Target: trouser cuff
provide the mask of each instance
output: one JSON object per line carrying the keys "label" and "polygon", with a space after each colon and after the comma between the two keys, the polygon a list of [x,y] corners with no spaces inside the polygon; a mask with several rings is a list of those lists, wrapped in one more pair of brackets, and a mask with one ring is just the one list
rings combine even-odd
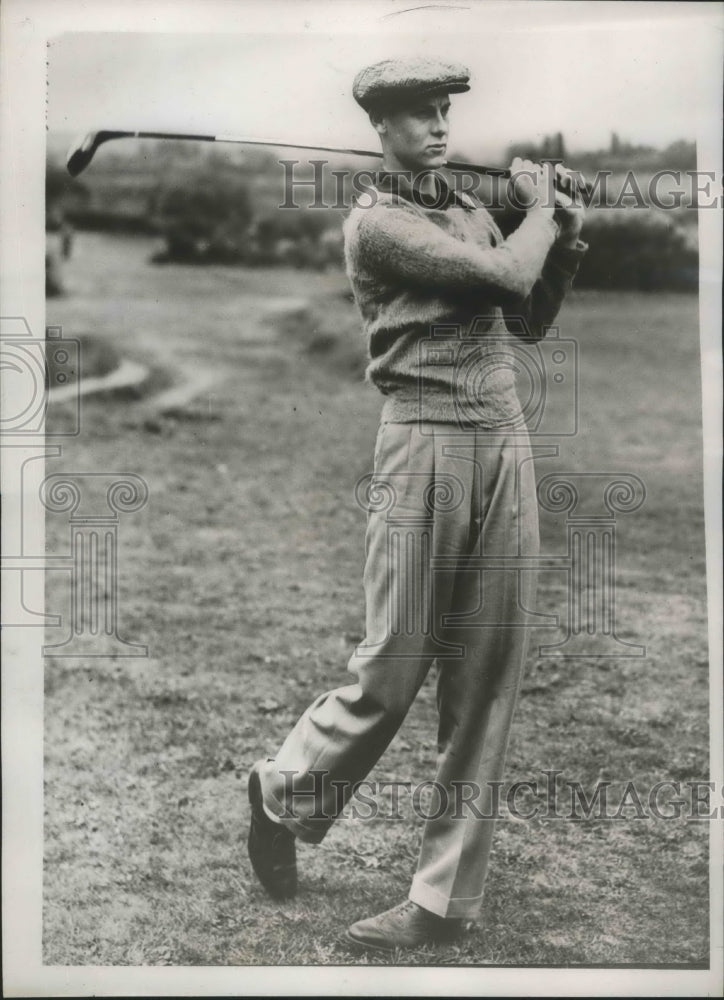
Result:
{"label": "trouser cuff", "polygon": [[483,895],[472,897],[456,897],[452,898],[427,884],[416,876],[414,876],[408,899],[427,910],[443,918],[454,918],[473,919],[479,915],[482,905]]}
{"label": "trouser cuff", "polygon": [[262,794],[264,806],[278,819],[279,823],[292,832],[301,841],[312,844],[318,844],[324,839],[331,825],[327,819],[313,823],[307,823],[289,814],[289,810],[270,793],[264,790],[262,782]]}

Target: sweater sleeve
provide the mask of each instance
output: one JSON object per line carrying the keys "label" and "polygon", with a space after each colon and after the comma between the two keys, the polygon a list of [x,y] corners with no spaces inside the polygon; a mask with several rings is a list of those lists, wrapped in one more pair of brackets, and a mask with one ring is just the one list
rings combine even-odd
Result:
{"label": "sweater sleeve", "polygon": [[515,307],[505,309],[505,320],[509,330],[523,339],[537,341],[544,337],[548,326],[553,323],[560,309],[563,299],[570,288],[582,258],[587,250],[587,245],[579,240],[575,248],[562,247],[554,243],[547,254],[540,277],[534,284],[528,296]]}
{"label": "sweater sleeve", "polygon": [[557,233],[557,227],[552,217],[538,211],[531,212],[514,233],[498,246],[486,248],[456,239],[413,209],[405,206],[379,203],[372,208],[361,210],[357,228],[357,254],[377,270],[397,276],[417,286],[437,287],[456,292],[489,292],[502,303],[526,299],[532,292]]}

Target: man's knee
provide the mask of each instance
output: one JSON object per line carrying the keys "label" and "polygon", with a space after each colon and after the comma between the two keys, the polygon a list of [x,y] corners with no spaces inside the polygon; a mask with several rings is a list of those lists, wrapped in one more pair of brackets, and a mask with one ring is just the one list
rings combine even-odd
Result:
{"label": "man's knee", "polygon": [[[396,727],[401,724],[408,712],[413,702],[419,686],[403,678],[386,677],[382,683],[376,684],[367,684],[363,686],[363,696],[369,707],[387,726]],[[394,671],[396,667],[392,666],[389,671]]]}
{"label": "man's knee", "polygon": [[349,662],[349,670],[356,675],[360,710],[366,713],[374,714],[387,725],[399,725],[404,719],[432,662],[432,657],[421,655],[416,647],[401,648],[396,642],[394,648],[390,648],[391,644],[385,644],[384,649],[359,646]]}

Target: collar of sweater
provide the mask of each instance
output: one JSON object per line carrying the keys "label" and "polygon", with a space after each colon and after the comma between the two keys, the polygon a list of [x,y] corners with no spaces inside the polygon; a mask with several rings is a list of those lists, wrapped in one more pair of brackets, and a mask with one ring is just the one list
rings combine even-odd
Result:
{"label": "collar of sweater", "polygon": [[377,174],[375,186],[381,191],[394,195],[425,209],[445,210],[454,206],[458,206],[470,211],[474,210],[475,206],[471,199],[464,195],[460,195],[449,186],[443,176],[436,172],[432,173],[435,183],[435,195],[421,192],[421,178],[428,175],[431,171],[426,171],[413,177],[412,171],[399,171],[395,172],[382,170]]}

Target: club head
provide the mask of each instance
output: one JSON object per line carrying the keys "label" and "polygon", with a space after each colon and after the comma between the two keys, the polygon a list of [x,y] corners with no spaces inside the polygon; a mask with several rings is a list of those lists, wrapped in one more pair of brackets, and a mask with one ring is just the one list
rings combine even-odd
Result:
{"label": "club head", "polygon": [[136,133],[125,131],[116,131],[102,130],[95,132],[90,132],[80,141],[73,144],[67,154],[66,163],[67,170],[72,177],[78,176],[90,163],[96,151],[100,145],[111,139],[132,136]]}

